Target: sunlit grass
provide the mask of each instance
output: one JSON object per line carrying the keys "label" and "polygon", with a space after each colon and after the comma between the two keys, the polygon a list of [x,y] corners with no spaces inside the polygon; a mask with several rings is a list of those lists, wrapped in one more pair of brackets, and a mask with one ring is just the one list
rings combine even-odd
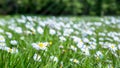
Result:
{"label": "sunlit grass", "polygon": [[120,23],[120,17],[55,17],[29,16],[0,16],[0,36],[1,34],[0,41],[0,66],[3,68],[54,68],[113,68],[119,68],[120,66],[120,56],[119,58],[120,50],[120,33],[119,29]]}

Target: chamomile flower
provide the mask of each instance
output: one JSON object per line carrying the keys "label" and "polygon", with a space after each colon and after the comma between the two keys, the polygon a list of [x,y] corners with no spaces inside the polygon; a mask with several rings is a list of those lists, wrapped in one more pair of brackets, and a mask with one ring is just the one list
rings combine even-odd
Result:
{"label": "chamomile flower", "polygon": [[0,46],[6,46],[6,43],[0,43]]}
{"label": "chamomile flower", "polygon": [[36,61],[40,62],[41,60],[41,56],[37,54],[34,54],[33,59]]}
{"label": "chamomile flower", "polygon": [[7,52],[12,53],[18,53],[18,49],[16,48],[7,48],[7,50],[6,48]]}
{"label": "chamomile flower", "polygon": [[48,43],[44,42],[45,43],[39,42],[41,43],[32,43],[33,48],[35,48],[37,50],[47,50]]}
{"label": "chamomile flower", "polygon": [[56,34],[56,31],[54,29],[50,29],[49,33],[52,35]]}
{"label": "chamomile flower", "polygon": [[77,50],[78,49],[74,46],[72,45],[71,44],[70,49],[76,52]]}
{"label": "chamomile flower", "polygon": [[61,36],[59,37],[60,41],[66,41],[66,38],[63,36]]}
{"label": "chamomile flower", "polygon": [[37,31],[39,34],[43,34],[44,31],[43,28],[39,27],[37,27]]}
{"label": "chamomile flower", "polygon": [[3,42],[5,42],[5,38],[1,35],[0,36],[0,43]]}
{"label": "chamomile flower", "polygon": [[78,64],[79,64],[79,61],[76,59],[71,58],[70,61],[75,63]]}
{"label": "chamomile flower", "polygon": [[6,35],[9,36],[7,37],[11,39],[12,37],[12,33],[8,32],[6,32]]}
{"label": "chamomile flower", "polygon": [[97,51],[95,55],[95,56],[97,59],[102,58],[103,58],[103,55],[101,51]]}
{"label": "chamomile flower", "polygon": [[14,30],[16,33],[21,34],[23,32],[21,27],[16,27]]}
{"label": "chamomile flower", "polygon": [[117,46],[116,48],[115,44],[109,44],[108,47],[110,50],[115,51],[117,50]]}
{"label": "chamomile flower", "polygon": [[10,43],[10,44],[14,45],[17,45],[19,43],[15,40],[11,40]]}
{"label": "chamomile flower", "polygon": [[50,56],[50,59],[55,62],[58,62],[58,58],[55,56]]}

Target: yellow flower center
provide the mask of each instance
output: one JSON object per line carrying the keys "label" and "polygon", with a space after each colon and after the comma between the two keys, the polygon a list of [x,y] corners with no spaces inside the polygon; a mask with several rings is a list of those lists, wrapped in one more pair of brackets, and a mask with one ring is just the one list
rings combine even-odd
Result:
{"label": "yellow flower center", "polygon": [[44,47],[44,44],[42,43],[37,44],[41,47]]}
{"label": "yellow flower center", "polygon": [[79,62],[75,59],[72,61],[75,63]]}
{"label": "yellow flower center", "polygon": [[82,43],[82,40],[79,41]]}
{"label": "yellow flower center", "polygon": [[112,44],[111,48],[115,48],[114,44],[113,46]]}
{"label": "yellow flower center", "polygon": [[9,49],[8,52],[12,52],[12,49]]}
{"label": "yellow flower center", "polygon": [[4,38],[0,38],[0,40],[4,40]]}

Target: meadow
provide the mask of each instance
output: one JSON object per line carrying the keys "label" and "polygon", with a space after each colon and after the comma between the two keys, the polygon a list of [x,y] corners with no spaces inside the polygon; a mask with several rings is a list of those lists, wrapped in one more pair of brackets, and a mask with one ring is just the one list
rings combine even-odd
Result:
{"label": "meadow", "polygon": [[19,16],[0,16],[0,68],[120,68],[120,17],[104,16],[106,17],[85,17],[65,16],[61,17],[49,16],[26,16],[23,15]]}

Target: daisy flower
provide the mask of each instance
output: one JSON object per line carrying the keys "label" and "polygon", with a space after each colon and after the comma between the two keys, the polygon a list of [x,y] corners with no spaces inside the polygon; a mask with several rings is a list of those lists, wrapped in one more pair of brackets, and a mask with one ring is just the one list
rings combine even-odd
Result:
{"label": "daisy flower", "polygon": [[113,51],[116,51],[117,49],[117,47],[113,44],[109,44],[108,48]]}
{"label": "daisy flower", "polygon": [[59,37],[60,41],[66,41],[66,38],[63,36],[61,36]]}
{"label": "daisy flower", "polygon": [[74,58],[70,59],[70,61],[75,63],[78,64],[79,64],[79,61],[76,59],[72,59]]}
{"label": "daisy flower", "polygon": [[103,55],[101,51],[97,51],[95,55],[96,58],[98,59],[103,57]]}
{"label": "daisy flower", "polygon": [[0,43],[3,42],[5,42],[5,38],[1,35],[0,36]]}
{"label": "daisy flower", "polygon": [[42,42],[38,43],[32,43],[33,48],[35,48],[37,50],[47,50],[48,43],[46,42],[42,43]]}
{"label": "daisy flower", "polygon": [[72,45],[71,44],[70,49],[76,52],[77,50],[78,49],[74,46]]}
{"label": "daisy flower", "polygon": [[50,56],[50,59],[54,61],[54,62],[58,62],[58,58],[55,56]]}
{"label": "daisy flower", "polygon": [[41,56],[37,54],[34,54],[33,59],[36,61],[40,62],[41,60]]}
{"label": "daisy flower", "polygon": [[12,33],[8,32],[5,33],[8,37],[9,38],[11,39],[12,37]]}
{"label": "daisy flower", "polygon": [[54,29],[50,29],[49,33],[52,35],[56,34],[56,31]]}
{"label": "daisy flower", "polygon": [[18,49],[16,48],[6,48],[7,52],[12,53],[18,53]]}
{"label": "daisy flower", "polygon": [[44,30],[40,27],[37,27],[37,31],[39,34],[43,34]]}
{"label": "daisy flower", "polygon": [[10,44],[14,45],[17,45],[19,43],[15,40],[11,40],[10,43]]}

